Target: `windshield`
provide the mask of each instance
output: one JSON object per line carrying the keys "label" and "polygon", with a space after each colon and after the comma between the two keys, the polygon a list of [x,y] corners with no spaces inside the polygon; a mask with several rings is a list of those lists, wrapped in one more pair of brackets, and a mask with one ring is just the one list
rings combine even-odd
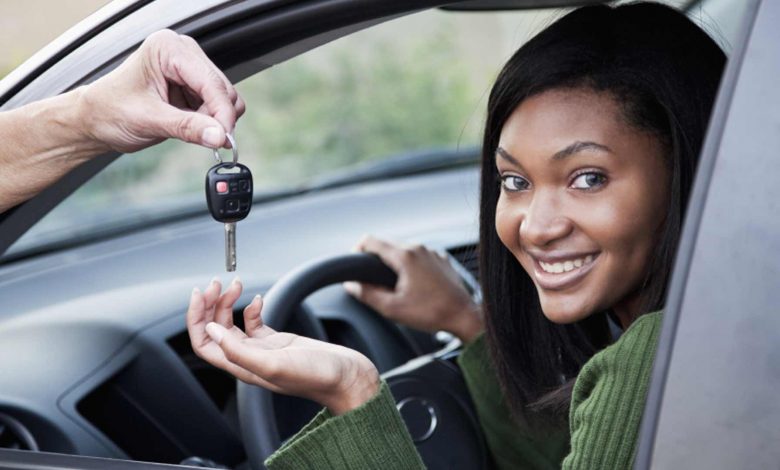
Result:
{"label": "windshield", "polygon": [[[353,182],[409,173],[416,168],[431,168],[418,162],[425,157],[441,168],[449,162],[463,165],[464,153],[476,156],[489,87],[503,64],[519,46],[565,12],[547,9],[506,12],[459,13],[433,10],[397,19],[342,38],[252,76],[236,85],[248,107],[235,132],[241,162],[252,169],[258,201],[267,196],[294,194],[307,187],[325,188],[323,181]],[[170,140],[141,152],[119,158],[60,204],[13,245],[4,258],[84,241],[168,220],[207,213],[203,186],[206,172],[215,160],[209,149]],[[721,17],[736,0],[706,0],[695,3],[690,13],[726,46],[737,29]],[[364,167],[375,164],[370,172]],[[726,31],[716,29],[722,23]]]}

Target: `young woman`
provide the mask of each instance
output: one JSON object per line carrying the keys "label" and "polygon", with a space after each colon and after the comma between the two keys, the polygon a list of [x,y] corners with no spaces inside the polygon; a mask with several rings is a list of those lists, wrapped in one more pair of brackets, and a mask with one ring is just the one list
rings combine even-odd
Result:
{"label": "young woman", "polygon": [[[658,4],[633,4],[619,7],[595,6],[577,9],[550,26],[518,50],[499,75],[490,95],[483,145],[480,223],[480,253],[485,335],[482,318],[442,259],[422,247],[404,248],[368,237],[359,248],[377,253],[400,274],[395,292],[353,283],[348,290],[389,318],[423,330],[451,330],[467,344],[459,360],[496,465],[503,468],[628,468],[632,464],[665,295],[666,286],[697,161],[725,58],[715,43],[683,15]],[[236,281],[223,293],[217,281],[203,292],[193,291],[187,321],[194,349],[201,357],[247,382],[315,400],[327,408],[267,461],[268,468],[422,468],[387,388],[368,359],[355,351],[286,333],[278,333],[261,324],[259,296],[245,309],[246,333],[232,325],[232,307],[242,288]],[[625,330],[616,341],[610,334],[608,318]]]}

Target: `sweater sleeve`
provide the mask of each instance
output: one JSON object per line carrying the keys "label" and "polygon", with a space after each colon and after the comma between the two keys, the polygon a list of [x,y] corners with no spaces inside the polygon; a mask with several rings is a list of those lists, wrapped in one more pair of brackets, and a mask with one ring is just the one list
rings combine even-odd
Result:
{"label": "sweater sleeve", "polygon": [[619,340],[595,355],[587,362],[578,376],[574,387],[570,412],[571,451],[564,461],[563,469],[629,469],[633,466],[634,455],[660,328],[661,316],[660,311],[640,317],[632,324]]}
{"label": "sweater sleeve", "polygon": [[535,429],[521,425],[511,418],[511,414],[505,401],[495,372],[489,359],[484,334],[466,346],[459,358],[458,362],[475,406],[482,430],[498,470],[517,469],[559,469],[564,456],[568,451],[569,436],[566,427]]}
{"label": "sweater sleeve", "polygon": [[[288,470],[335,468],[348,470],[355,469],[402,469],[406,470],[425,469],[424,465],[395,406],[394,400],[387,384],[383,382],[379,393],[363,405],[340,416],[332,416],[327,410],[323,410],[299,432],[291,438],[265,462],[268,470]],[[520,468],[529,469],[549,469],[560,468],[560,462],[568,450],[568,433],[566,429],[532,429],[518,425],[511,418],[496,376],[488,358],[484,338],[481,336],[465,348],[458,361],[475,405],[480,422],[493,458],[499,470]]]}
{"label": "sweater sleeve", "polygon": [[395,402],[387,384],[383,381],[379,393],[363,405],[340,416],[332,416],[327,409],[322,410],[317,416],[266,460],[265,465],[270,470],[332,469],[359,470],[379,469],[386,470],[412,470],[425,468],[402,419],[395,406]]}

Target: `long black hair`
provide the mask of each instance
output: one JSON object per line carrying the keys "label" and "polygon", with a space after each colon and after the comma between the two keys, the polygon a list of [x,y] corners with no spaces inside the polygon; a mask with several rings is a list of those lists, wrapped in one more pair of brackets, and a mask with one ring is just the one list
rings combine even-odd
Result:
{"label": "long black hair", "polygon": [[581,88],[610,93],[620,104],[627,124],[639,130],[654,134],[664,146],[670,178],[670,200],[651,264],[640,288],[643,313],[660,309],[665,301],[666,287],[699,154],[725,61],[725,55],[710,37],[681,13],[660,4],[638,3],[613,7],[603,5],[583,7],[566,15],[541,32],[519,49],[502,69],[490,93],[482,151],[480,231],[480,269],[485,311],[487,340],[493,362],[510,406],[518,417],[524,417],[529,405],[541,403],[564,416],[568,408],[573,380],[587,360],[610,341],[604,312],[596,312],[585,320],[569,325],[552,324],[542,313],[536,289],[528,275],[498,237],[495,227],[496,206],[500,192],[500,181],[495,164],[495,153],[502,128],[512,112],[528,97],[553,89]]}

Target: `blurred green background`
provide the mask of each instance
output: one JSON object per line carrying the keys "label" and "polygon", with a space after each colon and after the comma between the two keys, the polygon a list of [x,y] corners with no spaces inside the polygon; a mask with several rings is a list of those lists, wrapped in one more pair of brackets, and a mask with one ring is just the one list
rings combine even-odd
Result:
{"label": "blurred green background", "polygon": [[[241,162],[252,168],[256,194],[305,186],[308,181],[333,171],[422,150],[473,147],[479,143],[486,100],[490,85],[501,66],[518,46],[560,14],[557,10],[475,14],[461,14],[435,10],[397,19],[337,40],[265,70],[236,84],[248,110],[235,128]],[[212,151],[196,145],[168,141],[135,154],[120,157],[64,201],[18,241],[13,251],[59,240],[77,238],[98,229],[142,222],[166,211],[205,206],[203,183],[206,170],[215,163]]]}
{"label": "blurred green background", "polygon": [[[252,168],[256,193],[296,188],[331,171],[422,150],[473,147],[479,143],[486,98],[495,75],[515,48],[561,13],[555,11],[472,14],[432,11],[397,19],[335,41],[253,75],[236,85],[248,108],[235,130],[241,162]],[[15,249],[72,237],[112,225],[146,220],[158,212],[205,203],[203,184],[206,171],[214,162],[212,151],[195,145],[169,141],[135,154],[119,158],[63,202],[19,241]]]}
{"label": "blurred green background", "polygon": [[[421,150],[466,148],[478,146],[489,87],[502,65],[520,45],[564,13],[560,10],[530,10],[496,13],[457,13],[434,10],[396,19],[334,41],[243,80],[237,87],[248,107],[236,130],[241,162],[253,169],[256,194],[304,186],[307,182],[335,170]],[[143,151],[119,158],[63,202],[16,243],[12,250],[79,236],[101,228],[142,222],[166,211],[205,206],[203,183],[205,173],[214,162],[212,151],[195,145],[169,141]],[[0,58],[0,74],[12,69],[65,30],[107,2],[102,0],[0,0],[0,35],[5,49]],[[719,17],[736,0],[704,0],[688,13],[726,46],[735,26]],[[678,6],[688,2],[684,0],[665,0]]]}

